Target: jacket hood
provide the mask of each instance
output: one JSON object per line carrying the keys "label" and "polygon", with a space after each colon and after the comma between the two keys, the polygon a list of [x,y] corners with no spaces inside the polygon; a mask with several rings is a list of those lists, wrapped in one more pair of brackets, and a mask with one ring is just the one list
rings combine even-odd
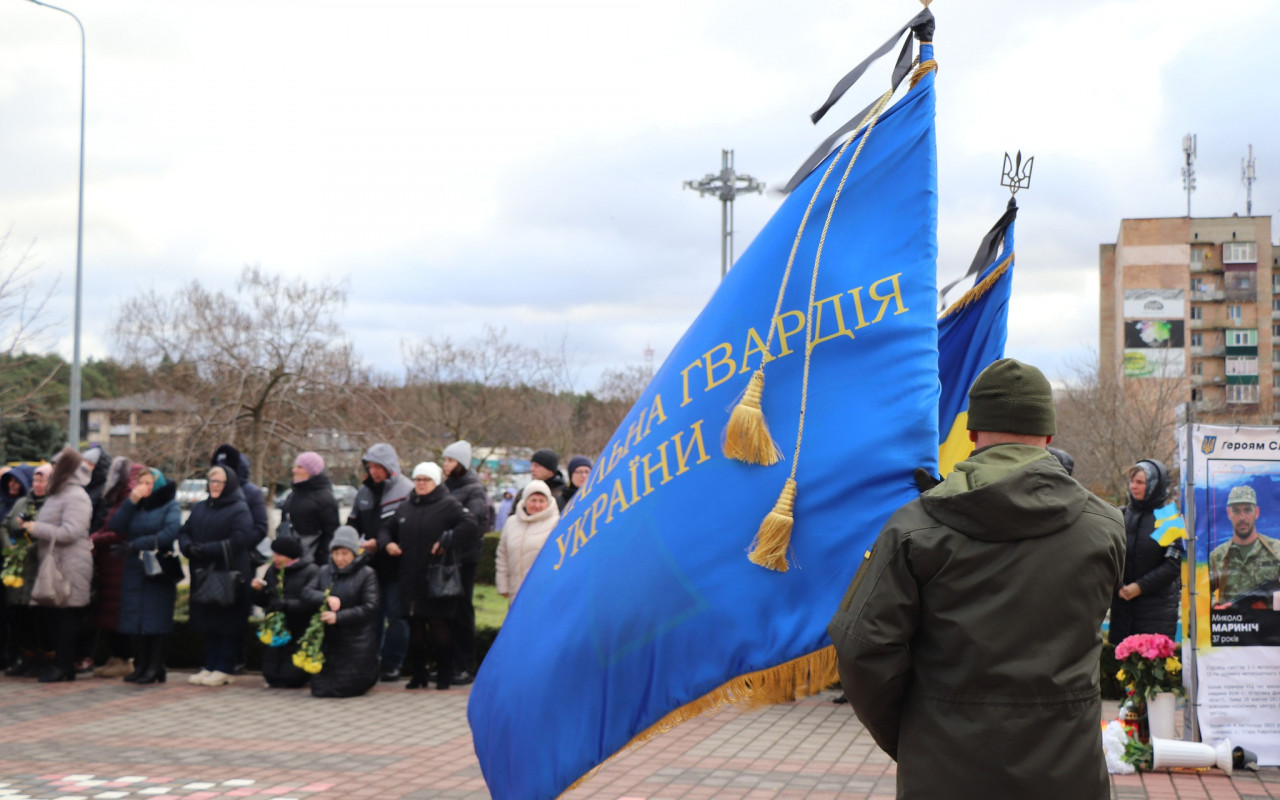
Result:
{"label": "jacket hood", "polygon": [[[559,507],[546,483],[535,479],[525,486],[525,493],[516,511],[516,515],[519,520],[526,522],[533,522],[546,519],[554,516],[558,519],[560,514]],[[525,508],[528,498],[534,494],[541,494],[548,500],[548,506],[536,514],[530,514]]]}
{"label": "jacket hood", "polygon": [[113,459],[106,451],[99,447],[89,449],[98,451],[97,461],[89,462],[86,457],[86,462],[91,463],[91,476],[87,488],[92,489],[101,486],[105,487],[110,475]]}
{"label": "jacket hood", "polygon": [[1144,459],[1137,462],[1136,466],[1142,468],[1147,480],[1147,490],[1143,500],[1135,500],[1130,492],[1128,496],[1128,507],[1136,511],[1143,512],[1154,509],[1164,504],[1167,500],[1170,481],[1168,469],[1161,461],[1154,459]]}
{"label": "jacket hood", "polygon": [[28,465],[18,465],[9,470],[4,476],[0,476],[0,490],[6,498],[8,495],[9,481],[15,481],[23,488],[19,496],[26,495],[30,491],[35,471],[35,467]]}
{"label": "jacket hood", "polygon": [[210,508],[216,508],[238,502],[246,502],[244,493],[237,475],[226,466],[218,465],[223,466],[223,470],[226,477],[226,483],[223,490],[217,498],[211,496],[204,501]]}
{"label": "jacket hood", "polygon": [[393,476],[401,473],[400,463],[395,450],[389,443],[378,443],[371,446],[362,457],[362,463],[366,465],[370,463],[380,464]]}
{"label": "jacket hood", "polygon": [[250,474],[249,459],[231,444],[223,444],[216,449],[211,459],[210,466],[223,466],[232,469],[241,483],[248,481]]}
{"label": "jacket hood", "polygon": [[1049,536],[1071,525],[1083,512],[1091,495],[1066,473],[1060,462],[1044,449],[1020,444],[998,444],[976,451],[941,483],[921,496],[922,507],[935,520],[974,539],[991,542],[1009,542]]}

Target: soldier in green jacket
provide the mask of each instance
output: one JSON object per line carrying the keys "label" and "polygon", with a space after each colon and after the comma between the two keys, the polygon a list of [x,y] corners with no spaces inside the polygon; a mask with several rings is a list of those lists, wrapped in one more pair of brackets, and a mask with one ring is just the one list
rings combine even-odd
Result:
{"label": "soldier in green jacket", "polygon": [[838,655],[841,682],[853,708],[878,745],[897,762],[898,797],[905,800],[1033,797],[1051,800],[1106,800],[1110,790],[1101,743],[1099,677],[1100,627],[1122,577],[1126,537],[1119,512],[1081,487],[1045,448],[1057,430],[1051,387],[1039,369],[1005,358],[984,369],[969,391],[969,434],[977,449],[942,482],[894,513],[863,560],[828,630]]}
{"label": "soldier in green jacket", "polygon": [[1237,597],[1280,577],[1280,543],[1275,539],[1257,534],[1256,523],[1260,513],[1255,490],[1248,486],[1235,486],[1228,495],[1227,509],[1233,532],[1232,538],[1212,550],[1209,560],[1210,584],[1215,603],[1228,603]]}

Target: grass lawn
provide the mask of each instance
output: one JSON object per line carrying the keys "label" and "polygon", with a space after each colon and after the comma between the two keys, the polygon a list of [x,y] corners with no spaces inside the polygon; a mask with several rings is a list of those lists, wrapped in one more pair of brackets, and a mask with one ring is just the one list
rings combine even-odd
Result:
{"label": "grass lawn", "polygon": [[501,627],[506,615],[509,605],[508,600],[500,595],[494,586],[483,584],[476,584],[474,590],[474,603],[476,611],[476,627]]}

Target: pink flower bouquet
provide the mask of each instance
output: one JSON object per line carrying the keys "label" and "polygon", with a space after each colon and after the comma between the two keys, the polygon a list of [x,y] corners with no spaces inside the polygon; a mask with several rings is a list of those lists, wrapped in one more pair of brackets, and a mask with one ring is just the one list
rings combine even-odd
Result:
{"label": "pink flower bouquet", "polygon": [[1144,701],[1156,693],[1171,692],[1180,695],[1185,694],[1181,680],[1182,665],[1177,657],[1178,647],[1170,638],[1161,634],[1135,634],[1124,639],[1116,646],[1115,657],[1123,666],[1117,673],[1117,678],[1124,682],[1138,700]]}

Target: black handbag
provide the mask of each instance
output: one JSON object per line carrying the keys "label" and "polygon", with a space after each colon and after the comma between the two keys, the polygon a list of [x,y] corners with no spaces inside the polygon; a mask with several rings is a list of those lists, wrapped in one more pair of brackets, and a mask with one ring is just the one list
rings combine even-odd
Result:
{"label": "black handbag", "polygon": [[462,597],[463,591],[461,569],[450,547],[441,563],[427,565],[427,593],[429,598],[447,598]]}
{"label": "black handbag", "polygon": [[190,602],[220,607],[230,607],[236,604],[243,581],[239,573],[229,568],[230,559],[228,542],[221,542],[224,566],[213,565],[193,570],[193,585],[190,596]]}
{"label": "black handbag", "polygon": [[180,583],[184,576],[183,569],[179,558],[171,552],[161,552],[157,550],[143,550],[138,553],[146,577],[161,582]]}

